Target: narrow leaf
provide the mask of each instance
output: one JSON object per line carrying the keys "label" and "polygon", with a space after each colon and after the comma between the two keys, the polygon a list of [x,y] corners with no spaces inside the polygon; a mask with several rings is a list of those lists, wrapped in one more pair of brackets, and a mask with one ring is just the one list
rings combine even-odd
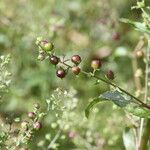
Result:
{"label": "narrow leaf", "polygon": [[134,115],[141,118],[150,118],[150,110],[149,110],[146,108],[142,107],[138,105],[132,106],[134,105],[128,105],[125,109],[125,110]]}
{"label": "narrow leaf", "polygon": [[95,105],[100,102],[100,99],[99,98],[95,98],[95,99],[92,100],[94,101],[91,101],[85,110],[85,115],[88,119],[90,111],[94,105]]}
{"label": "narrow leaf", "polygon": [[144,33],[150,34],[150,27],[145,25],[145,23],[135,22],[128,19],[123,18],[121,19],[120,20],[120,21],[131,25],[135,28],[141,32],[146,32]]}
{"label": "narrow leaf", "polygon": [[113,90],[115,91],[108,91],[103,93],[98,97],[94,99],[92,100],[94,101],[90,102],[90,103],[85,110],[85,115],[88,119],[90,111],[93,106],[102,101],[108,101],[106,100],[114,102],[117,106],[122,107],[124,107],[131,102],[131,97],[127,96],[128,95],[123,94],[117,90]]}

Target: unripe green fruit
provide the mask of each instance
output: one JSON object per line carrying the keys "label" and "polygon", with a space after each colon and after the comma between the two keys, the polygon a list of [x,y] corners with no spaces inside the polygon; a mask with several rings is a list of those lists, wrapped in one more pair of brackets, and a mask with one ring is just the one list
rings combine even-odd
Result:
{"label": "unripe green fruit", "polygon": [[80,72],[80,68],[77,66],[75,66],[71,68],[73,73],[76,75],[78,75]]}
{"label": "unripe green fruit", "polygon": [[102,65],[101,60],[99,59],[94,59],[96,60],[92,60],[91,65],[91,66],[94,70],[99,69]]}
{"label": "unripe green fruit", "polygon": [[64,69],[61,68],[57,70],[56,73],[57,77],[61,78],[61,79],[65,77],[66,75],[66,73]]}
{"label": "unripe green fruit", "polygon": [[73,55],[71,58],[71,60],[74,64],[79,65],[81,61],[81,57],[78,55]]}
{"label": "unripe green fruit", "polygon": [[108,70],[110,71],[107,71],[106,76],[108,79],[113,80],[114,78],[114,74],[112,70]]}
{"label": "unripe green fruit", "polygon": [[40,45],[43,50],[47,52],[49,52],[53,50],[54,48],[54,47],[53,43],[49,42],[45,40],[43,41],[41,41]]}

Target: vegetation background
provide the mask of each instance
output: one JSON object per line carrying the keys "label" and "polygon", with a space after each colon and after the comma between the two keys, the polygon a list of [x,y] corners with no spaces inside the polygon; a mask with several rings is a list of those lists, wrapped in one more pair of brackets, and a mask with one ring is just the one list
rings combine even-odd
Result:
{"label": "vegetation background", "polygon": [[[122,110],[118,109],[111,103],[103,103],[93,110],[94,112],[87,121],[84,115],[84,111],[90,100],[90,97],[95,97],[108,88],[106,84],[93,85],[93,81],[83,76],[76,77],[70,73],[66,78],[62,80],[57,78],[55,74],[55,68],[48,62],[39,62],[37,59],[38,52],[35,43],[37,37],[42,36],[53,41],[58,54],[65,54],[67,58],[75,54],[79,54],[83,59],[81,66],[86,70],[90,70],[90,61],[93,57],[98,56],[102,58],[104,67],[105,68],[114,70],[116,79],[115,80],[123,87],[132,92],[136,91],[133,80],[133,72],[131,55],[140,38],[141,34],[134,30],[129,26],[120,22],[119,18],[128,18],[136,20],[140,20],[141,11],[137,10],[131,11],[131,6],[137,4],[135,0],[68,0],[0,0],[0,54],[11,54],[11,62],[9,65],[9,70],[12,74],[11,78],[12,82],[8,94],[3,97],[3,101],[0,106],[0,115],[1,119],[6,116],[14,116],[24,117],[28,111],[32,110],[33,103],[37,102],[41,104],[44,110],[45,104],[45,100],[50,97],[57,87],[72,93],[72,97],[78,100],[77,107],[73,110],[75,118],[70,118],[69,123],[69,127],[64,130],[57,141],[59,150],[97,150],[101,149],[106,150],[121,150],[125,149],[123,139],[123,132],[126,127],[130,126],[130,122]],[[53,118],[56,113],[52,112],[44,120],[43,128],[37,134],[29,144],[30,150],[41,149],[41,145],[48,145],[49,141],[46,141],[45,136],[50,133],[53,138],[59,129],[52,126],[59,120]],[[73,132],[76,136],[71,138],[69,134]],[[146,0],[146,5],[150,4],[150,1]],[[141,61],[139,66],[143,67],[143,62]]]}

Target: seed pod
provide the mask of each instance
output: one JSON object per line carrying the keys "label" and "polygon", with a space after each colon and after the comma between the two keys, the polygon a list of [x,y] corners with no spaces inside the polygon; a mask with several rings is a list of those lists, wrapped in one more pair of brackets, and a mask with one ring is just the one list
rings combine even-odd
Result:
{"label": "seed pod", "polygon": [[81,62],[81,57],[78,55],[73,55],[71,58],[71,60],[74,64],[79,65]]}
{"label": "seed pod", "polygon": [[33,124],[33,128],[37,130],[39,130],[43,127],[42,126],[41,122],[36,122]]}
{"label": "seed pod", "polygon": [[91,66],[94,70],[99,69],[102,65],[102,63],[100,59],[94,59],[96,60],[92,60],[91,65]]}
{"label": "seed pod", "polygon": [[74,66],[73,68],[72,66],[72,72],[76,75],[78,75],[80,72],[80,68],[78,66]]}
{"label": "seed pod", "polygon": [[61,78],[61,79],[65,77],[66,75],[66,73],[64,69],[61,68],[57,70],[56,73],[57,77]]}
{"label": "seed pod", "polygon": [[49,58],[50,62],[54,65],[57,65],[58,64],[60,59],[56,56],[52,56]]}
{"label": "seed pod", "polygon": [[114,74],[112,70],[108,70],[110,71],[107,71],[106,76],[108,79],[113,80],[114,78]]}

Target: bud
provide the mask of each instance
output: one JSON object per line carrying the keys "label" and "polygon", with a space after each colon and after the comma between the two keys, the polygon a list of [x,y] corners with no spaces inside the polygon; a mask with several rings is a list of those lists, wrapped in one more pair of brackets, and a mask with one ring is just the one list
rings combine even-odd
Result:
{"label": "bud", "polygon": [[36,116],[34,112],[29,112],[28,115],[28,117],[32,119],[36,117],[34,116]]}
{"label": "bud", "polygon": [[106,74],[106,77],[111,80],[115,79],[114,78],[114,74],[113,71],[109,70]]}
{"label": "bud", "polygon": [[42,126],[41,122],[36,122],[33,124],[33,128],[37,130],[39,130],[43,127]]}
{"label": "bud", "polygon": [[81,57],[78,55],[73,55],[71,58],[71,60],[74,64],[79,65],[81,61]]}
{"label": "bud", "polygon": [[80,68],[78,66],[74,66],[73,68],[72,66],[72,72],[76,75],[78,75],[80,72]]}
{"label": "bud", "polygon": [[99,59],[94,59],[96,60],[92,60],[91,65],[91,66],[94,70],[99,69],[102,65],[101,60]]}

